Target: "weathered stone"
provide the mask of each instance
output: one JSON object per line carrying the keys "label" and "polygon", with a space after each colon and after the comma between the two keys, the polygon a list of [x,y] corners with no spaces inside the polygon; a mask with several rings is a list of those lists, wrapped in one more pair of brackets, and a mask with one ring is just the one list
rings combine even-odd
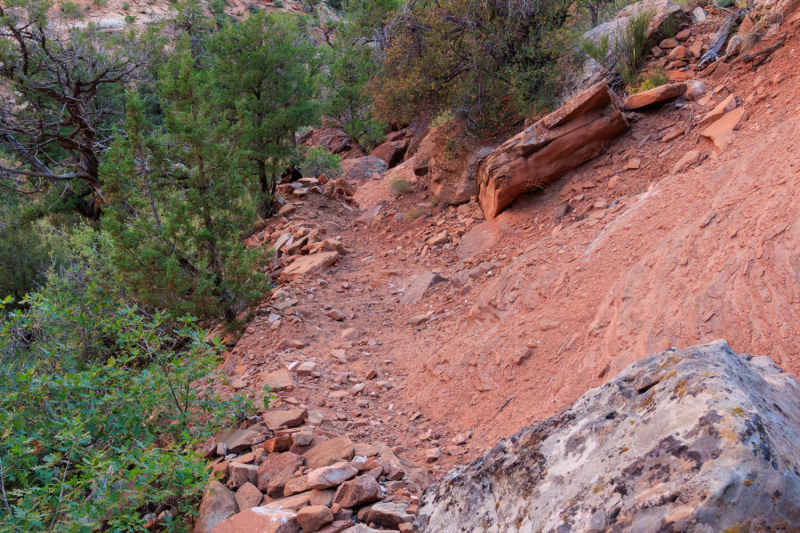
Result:
{"label": "weathered stone", "polygon": [[292,434],[293,444],[300,446],[306,446],[310,445],[314,437],[313,433],[306,431],[303,431]]}
{"label": "weathered stone", "polygon": [[428,239],[426,242],[427,245],[432,247],[435,246],[439,246],[444,244],[448,242],[449,236],[446,230],[441,232]]}
{"label": "weathered stone", "polygon": [[303,456],[307,466],[314,469],[323,467],[328,465],[331,460],[350,461],[354,456],[354,450],[352,441],[346,436],[341,436],[323,442],[306,452]]}
{"label": "weathered stone", "polygon": [[286,204],[278,211],[278,215],[283,216],[287,216],[296,212],[297,211],[297,207],[295,205],[291,204]]}
{"label": "weathered stone", "polygon": [[291,436],[287,435],[283,435],[267,440],[263,443],[263,448],[269,453],[278,453],[290,450],[290,449],[293,444],[293,440]]}
{"label": "weathered stone", "polygon": [[288,266],[284,270],[281,274],[281,279],[292,280],[307,274],[320,274],[333,265],[340,257],[340,253],[331,251],[333,252],[322,252],[306,256],[300,256]]}
{"label": "weathered stone", "polygon": [[713,141],[715,146],[715,152],[720,155],[732,139],[732,132],[738,130],[743,122],[748,118],[747,113],[744,107],[739,107],[728,113],[702,131],[701,135]]}
{"label": "weathered stone", "polygon": [[227,453],[239,453],[250,448],[252,439],[260,435],[260,432],[247,429],[228,429],[219,434],[215,437],[217,444],[224,444],[227,451]]}
{"label": "weathered stone", "polygon": [[350,508],[367,503],[378,501],[382,498],[382,491],[379,484],[371,476],[365,475],[357,478],[351,481],[347,481],[340,485],[336,492],[333,503],[341,508]]}
{"label": "weathered stone", "polygon": [[[270,454],[259,467],[258,472],[258,487],[262,492],[266,492],[270,497],[277,498],[282,497],[284,493],[285,484],[294,478],[294,473],[304,462],[303,457],[289,452],[275,454]],[[263,472],[269,475],[265,485],[264,480],[261,475],[259,475]]]}
{"label": "weathered stone", "polygon": [[272,372],[263,376],[264,385],[269,385],[274,390],[291,390],[297,387],[288,370],[283,368]]}
{"label": "weathered stone", "polygon": [[319,530],[326,524],[333,522],[334,516],[330,509],[326,506],[319,505],[315,506],[312,505],[301,509],[297,513],[297,521],[305,532],[315,532]]}
{"label": "weathered stone", "polygon": [[319,530],[319,533],[341,533],[349,529],[350,529],[354,526],[354,522],[347,520],[333,520],[335,521],[325,526]]}
{"label": "weathered stone", "polygon": [[358,442],[354,444],[354,450],[355,456],[365,457],[367,458],[372,457],[378,455],[378,451],[372,446],[368,444]]}
{"label": "weathered stone", "polygon": [[711,111],[702,118],[700,123],[703,125],[711,123],[721,118],[723,115],[732,111],[737,107],[735,95],[731,94],[721,102]]}
{"label": "weathered stone", "polygon": [[235,499],[234,492],[218,481],[212,481],[206,488],[202,498],[198,514],[198,518],[194,528],[194,533],[212,533],[218,524],[224,521],[238,512],[238,507]]}
{"label": "weathered stone", "polygon": [[335,487],[354,477],[358,474],[358,470],[347,462],[341,462],[334,465],[315,469],[308,475],[308,487],[312,489],[323,489]]}
{"label": "weathered stone", "polygon": [[410,324],[415,327],[419,326],[425,323],[429,320],[430,316],[426,314],[421,314],[413,316],[408,320]]}
{"label": "weathered stone", "polygon": [[340,163],[343,171],[343,179],[354,182],[358,182],[371,179],[373,173],[381,174],[385,173],[388,168],[387,163],[380,158],[371,155],[366,157],[345,160]]}
{"label": "weathered stone", "polygon": [[362,214],[355,220],[355,224],[360,224],[365,226],[369,226],[373,221],[383,207],[384,202],[382,201],[372,206],[367,208],[366,208]]}
{"label": "weathered stone", "polygon": [[262,414],[262,418],[269,429],[274,431],[276,428],[283,427],[293,428],[301,425],[306,418],[308,414],[307,410],[303,409],[289,409],[291,410],[281,411],[270,410]]}
{"label": "weathered stone", "polygon": [[305,492],[309,490],[308,483],[308,476],[304,476],[296,477],[286,482],[283,495],[285,497],[293,496],[293,495]]}
{"label": "weathered stone", "polygon": [[296,368],[296,372],[298,376],[310,376],[316,368],[316,363],[310,361],[302,363]]}
{"label": "weathered stone", "polygon": [[300,527],[296,519],[296,513],[292,511],[270,509],[263,507],[255,507],[246,510],[232,517],[221,523],[214,529],[212,533],[295,533],[299,531]]}
{"label": "weathered stone", "polygon": [[263,494],[258,490],[256,486],[251,483],[246,483],[235,492],[235,500],[240,510],[242,511],[250,508],[259,506],[263,498]]}
{"label": "weathered stone", "polygon": [[506,438],[462,469],[446,477],[424,493],[415,524],[421,533],[473,533],[491,531],[555,531],[565,522],[571,531],[729,531],[790,529],[800,527],[800,475],[794,466],[800,462],[800,383],[767,358],[734,353],[724,340],[680,350],[673,349],[635,362],[603,386],[589,391],[564,411]]}
{"label": "weathered stone", "polygon": [[395,141],[393,142],[386,142],[380,145],[373,150],[370,155],[381,159],[386,165],[389,170],[403,161],[403,157],[408,149],[408,143],[404,141]]}
{"label": "weathered stone", "polygon": [[406,512],[411,502],[391,502],[389,503],[376,503],[371,507],[366,520],[367,523],[373,523],[381,528],[390,529],[397,529],[401,523],[412,522],[415,516]]}
{"label": "weathered stone", "polygon": [[311,492],[305,492],[293,496],[281,498],[273,501],[262,506],[270,509],[291,510],[296,511],[306,506],[310,505],[311,496]]}
{"label": "weathered stone", "polygon": [[257,479],[257,465],[236,463],[232,462],[229,467],[230,479],[228,482],[230,488],[238,489],[248,483],[255,484]]}
{"label": "weathered stone", "polygon": [[628,130],[630,126],[622,112],[616,111],[603,117],[598,109],[611,101],[607,85],[602,83],[583,93],[554,112],[504,143],[478,163],[476,177],[478,201],[487,219],[493,219],[520,195],[556,179],[573,169],[603,153],[611,139]]}
{"label": "weathered stone", "polygon": [[403,474],[398,479],[407,478],[409,482],[408,489],[411,492],[418,492],[425,489],[430,485],[431,481],[430,473],[424,468],[417,465],[412,461],[396,453],[383,443],[376,442],[372,445],[378,452],[378,459],[383,463],[389,466],[389,471],[386,472],[390,478],[394,478],[393,471],[400,470]]}
{"label": "weathered stone", "polygon": [[[308,451],[318,445],[330,439],[326,436],[320,435],[318,436],[314,436],[310,444],[305,446],[302,446],[295,444],[288,450],[299,455],[304,455]],[[309,416],[308,422],[311,423],[311,416]],[[319,424],[313,424],[318,426]]]}
{"label": "weathered stone", "polygon": [[312,490],[310,493],[310,501],[311,505],[324,505],[329,507],[332,505],[335,494],[335,490],[331,489],[326,489],[324,490]]}
{"label": "weathered stone", "polygon": [[677,83],[675,84],[667,84],[642,92],[634,94],[628,97],[623,101],[623,105],[626,110],[633,110],[642,108],[651,105],[669,100],[684,95],[686,91],[686,83]]}
{"label": "weathered stone", "polygon": [[413,305],[420,302],[429,288],[439,283],[445,282],[448,280],[434,272],[426,272],[416,278],[404,293],[400,301],[400,305]]}
{"label": "weathered stone", "polygon": [[689,165],[694,164],[701,160],[702,156],[701,152],[697,150],[693,150],[688,152],[679,160],[675,164],[672,169],[673,174],[677,173],[683,170],[689,166]]}

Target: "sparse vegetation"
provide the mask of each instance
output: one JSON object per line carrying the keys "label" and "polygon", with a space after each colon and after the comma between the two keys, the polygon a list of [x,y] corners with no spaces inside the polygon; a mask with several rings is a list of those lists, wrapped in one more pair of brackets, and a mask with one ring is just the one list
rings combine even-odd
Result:
{"label": "sparse vegetation", "polygon": [[340,164],[341,159],[338,155],[331,153],[326,147],[311,147],[305,151],[301,168],[304,175],[311,177],[317,177],[324,173],[329,178],[336,179],[342,171]]}
{"label": "sparse vegetation", "polygon": [[586,38],[582,38],[580,44],[582,50],[590,57],[608,71],[607,67],[609,47],[609,34],[603,34],[596,43],[590,39]]}
{"label": "sparse vegetation", "polygon": [[396,191],[401,194],[406,194],[411,193],[413,189],[411,185],[407,180],[400,179],[390,181],[391,187]]}
{"label": "sparse vegetation", "polygon": [[435,129],[451,122],[455,117],[453,111],[449,109],[446,109],[437,114],[434,118],[431,124],[430,128]]}
{"label": "sparse vegetation", "polygon": [[646,77],[641,82],[640,86],[630,92],[642,92],[667,84],[669,80],[667,74],[663,68],[658,67],[648,71]]}
{"label": "sparse vegetation", "polygon": [[411,221],[416,219],[424,215],[425,211],[419,208],[413,208],[402,215],[404,220]]}
{"label": "sparse vegetation", "polygon": [[126,11],[130,10],[131,6],[128,2],[124,2],[122,6],[122,10],[125,11]]}
{"label": "sparse vegetation", "polygon": [[674,38],[678,31],[678,20],[675,16],[671,15],[664,21],[661,27],[664,34],[668,38]]}
{"label": "sparse vegetation", "polygon": [[125,22],[130,25],[135,23],[137,19],[137,17],[133,15],[126,15],[125,18]]}
{"label": "sparse vegetation", "polygon": [[637,85],[638,75],[646,55],[647,35],[648,27],[655,13],[651,10],[643,9],[629,17],[628,21],[615,43],[614,52],[617,58],[619,74],[627,86],[632,87]]}
{"label": "sparse vegetation", "polygon": [[61,5],[61,10],[64,14],[66,16],[70,18],[77,18],[81,16],[81,12],[80,8],[76,3],[66,0]]}

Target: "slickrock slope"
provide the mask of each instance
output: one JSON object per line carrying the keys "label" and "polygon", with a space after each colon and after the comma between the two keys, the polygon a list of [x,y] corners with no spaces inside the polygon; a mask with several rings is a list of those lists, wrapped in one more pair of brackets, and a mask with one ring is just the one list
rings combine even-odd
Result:
{"label": "slickrock slope", "polygon": [[498,443],[493,448],[425,491],[416,523],[419,533],[572,532],[741,531],[788,531],[800,527],[800,383],[764,356],[755,357],[735,353],[724,340],[679,351],[672,349],[635,362],[602,387],[588,391],[573,406]]}

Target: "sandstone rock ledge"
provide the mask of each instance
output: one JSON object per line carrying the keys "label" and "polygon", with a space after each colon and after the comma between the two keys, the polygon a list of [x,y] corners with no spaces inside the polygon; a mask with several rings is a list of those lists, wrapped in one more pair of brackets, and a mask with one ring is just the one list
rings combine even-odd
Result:
{"label": "sandstone rock ledge", "polygon": [[481,456],[425,490],[416,523],[419,533],[513,532],[643,532],[798,531],[800,517],[800,383],[777,366],[769,357],[736,354],[724,340],[680,350],[672,349],[635,362],[605,385],[589,391],[569,408],[502,441]]}

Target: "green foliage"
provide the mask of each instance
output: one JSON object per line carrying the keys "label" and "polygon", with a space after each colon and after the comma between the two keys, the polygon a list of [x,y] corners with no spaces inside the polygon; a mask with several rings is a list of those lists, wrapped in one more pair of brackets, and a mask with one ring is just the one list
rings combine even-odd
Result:
{"label": "green foliage", "polygon": [[663,68],[655,68],[648,72],[638,89],[631,91],[632,92],[642,92],[667,84],[669,80],[667,75]]}
{"label": "green foliage", "polygon": [[239,120],[242,145],[247,152],[242,160],[242,165],[248,165],[260,204],[259,209],[262,216],[270,215],[277,178],[287,165],[301,158],[295,139],[295,133],[303,127],[317,123],[322,110],[319,98],[321,63],[318,51],[314,45],[304,19],[287,14],[261,12],[234,26],[224,28],[209,41],[209,50],[215,55],[209,74],[219,88],[219,106]]}
{"label": "green foliage", "polygon": [[256,409],[244,396],[227,400],[200,393],[197,383],[217,366],[220,347],[208,344],[192,319],[171,320],[157,311],[149,317],[138,309],[100,294],[76,269],[53,275],[45,291],[22,302],[25,310],[12,312],[0,320],[0,479],[4,503],[0,512],[0,532],[41,531],[142,531],[147,519],[164,511],[173,517],[165,520],[166,531],[186,531],[183,519],[196,505],[207,474],[203,469],[205,463],[192,449],[193,445],[221,426],[230,426]]}
{"label": "green foliage", "polygon": [[609,34],[605,34],[600,37],[597,43],[585,37],[581,39],[580,45],[582,50],[590,57],[596,61],[596,62],[605,67],[608,58],[609,46]]}
{"label": "green foliage", "polygon": [[648,27],[655,14],[653,10],[641,9],[634,14],[630,16],[627,23],[616,40],[614,51],[618,61],[618,69],[621,76],[626,85],[631,87],[636,86],[639,72],[646,56],[647,36]]}
{"label": "green foliage", "polygon": [[449,123],[456,117],[451,109],[446,109],[437,114],[434,118],[431,124],[430,129],[432,130]]}
{"label": "green foliage", "polygon": [[380,117],[406,123],[424,110],[455,110],[461,119],[477,129],[494,129],[519,116],[529,116],[554,105],[560,82],[572,61],[576,38],[573,32],[573,2],[567,0],[533,3],[475,3],[468,0],[425,0],[409,4],[393,18],[387,43],[384,75],[376,78],[370,83]]}
{"label": "green foliage", "polygon": [[273,5],[278,8],[283,8],[284,6],[284,4],[282,0],[274,0]]}
{"label": "green foliage", "polygon": [[412,209],[403,214],[403,218],[408,221],[415,220],[425,214],[425,211],[419,208],[412,208]]}
{"label": "green foliage", "polygon": [[217,23],[217,27],[222,27],[225,23],[228,17],[225,11],[227,4],[226,0],[211,0],[209,3],[209,8]]}
{"label": "green foliage", "polygon": [[239,122],[228,121],[219,111],[218,81],[207,72],[195,70],[187,39],[183,38],[160,73],[159,94],[164,110],[164,130],[152,131],[144,116],[144,104],[135,92],[128,97],[127,137],[119,137],[100,169],[105,180],[110,207],[102,222],[113,242],[112,263],[120,274],[120,283],[129,288],[144,306],[169,309],[181,314],[190,313],[203,318],[223,317],[230,323],[245,304],[253,303],[269,289],[268,278],[255,270],[268,259],[263,248],[245,250],[238,238],[256,221],[254,185],[245,170],[248,153],[242,141],[247,129]]}
{"label": "green foliage", "polygon": [[734,0],[714,0],[714,6],[721,9],[725,9],[729,8],[734,5]]}
{"label": "green foliage", "polygon": [[137,17],[133,15],[126,15],[125,18],[125,22],[130,25],[135,23],[137,19]]}
{"label": "green foliage", "polygon": [[67,17],[72,18],[77,18],[81,16],[81,12],[80,8],[76,3],[66,0],[61,5],[61,10]]}
{"label": "green foliage", "polygon": [[411,184],[407,181],[402,179],[397,179],[390,182],[391,187],[399,193],[402,194],[407,194],[413,191]]}
{"label": "green foliage", "polygon": [[678,31],[679,24],[678,19],[673,15],[669,15],[671,16],[667,17],[661,27],[662,31],[667,38],[674,38]]}
{"label": "green foliage", "polygon": [[122,6],[122,8],[124,11],[128,11],[129,10],[131,6],[128,2],[124,2]]}
{"label": "green foliage", "polygon": [[331,153],[326,147],[312,147],[305,151],[304,158],[300,168],[304,175],[310,177],[317,177],[324,173],[329,178],[335,179],[342,171],[340,164],[341,158],[336,154]]}
{"label": "green foliage", "polygon": [[341,11],[345,6],[343,0],[327,0],[327,4],[333,9],[336,11]]}

